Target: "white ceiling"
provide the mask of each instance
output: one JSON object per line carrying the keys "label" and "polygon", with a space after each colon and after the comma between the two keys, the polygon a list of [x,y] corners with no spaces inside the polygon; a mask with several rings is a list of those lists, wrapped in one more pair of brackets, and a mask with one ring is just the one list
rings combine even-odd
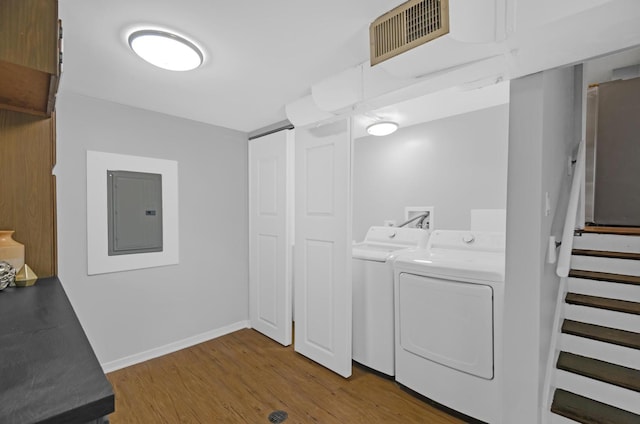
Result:
{"label": "white ceiling", "polygon": [[[60,93],[67,91],[229,128],[249,133],[287,119],[285,105],[312,97],[313,109],[328,98],[338,107],[356,114],[357,136],[372,119],[369,112],[379,117],[392,118],[405,126],[508,101],[508,88],[504,83],[484,89],[477,88],[547,69],[573,63],[640,44],[640,0],[473,0],[473,6],[465,0],[450,1],[458,13],[451,18],[451,33],[372,68],[363,65],[369,58],[368,26],[375,19],[405,0],[270,0],[221,1],[216,0],[58,0],[64,28],[64,68]],[[203,66],[192,72],[173,72],[156,68],[136,56],[127,45],[127,35],[143,26],[177,32],[198,43],[206,53]],[[480,6],[492,12],[483,19],[476,12]],[[495,35],[495,42],[480,41],[486,33]],[[329,80],[322,92],[317,83]],[[362,87],[350,80],[355,74]],[[336,110],[322,107],[322,114]]]}
{"label": "white ceiling", "polygon": [[[64,29],[64,69],[60,92],[67,91],[247,132],[252,131],[286,119],[284,105],[307,94],[313,83],[368,60],[368,26],[375,18],[403,2],[399,0],[330,0],[316,1],[282,0],[263,1],[181,0],[60,0],[59,7]],[[146,26],[168,29],[185,35],[203,46],[206,57],[203,67],[191,72],[173,72],[156,68],[140,59],[129,49],[126,39],[131,30]]]}

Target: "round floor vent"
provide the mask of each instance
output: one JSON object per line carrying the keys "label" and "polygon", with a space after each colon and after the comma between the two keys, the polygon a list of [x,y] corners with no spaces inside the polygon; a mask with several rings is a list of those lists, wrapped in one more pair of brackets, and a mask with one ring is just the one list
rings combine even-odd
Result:
{"label": "round floor vent", "polygon": [[274,424],[283,423],[288,417],[288,416],[287,412],[280,410],[278,410],[273,412],[268,416],[269,422]]}

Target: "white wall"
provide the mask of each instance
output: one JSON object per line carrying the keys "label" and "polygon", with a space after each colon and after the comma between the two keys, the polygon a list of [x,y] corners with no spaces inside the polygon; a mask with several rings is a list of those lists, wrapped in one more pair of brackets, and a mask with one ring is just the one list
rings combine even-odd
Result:
{"label": "white wall", "polygon": [[470,209],[502,209],[506,208],[508,124],[509,105],[503,105],[403,128],[387,137],[364,137],[354,141],[353,189],[353,235],[355,240],[362,240],[371,225],[383,225],[384,220],[396,220],[399,225],[404,219],[404,206],[434,206],[434,221],[436,229],[470,229]]}
{"label": "white wall", "polygon": [[[570,181],[567,171],[567,161],[580,139],[579,125],[576,125],[576,116],[580,116],[581,93],[576,92],[575,80],[581,78],[573,67],[534,74],[512,81],[510,101],[506,266],[505,290],[504,341],[505,408],[503,423],[540,423],[543,386],[559,281],[555,273],[555,265],[546,264],[548,235],[559,234],[565,213]],[[545,193],[549,193],[551,209],[548,216],[545,212]]]}
{"label": "white wall", "polygon": [[[196,341],[246,324],[248,317],[247,145],[244,133],[64,92],[57,101],[57,204],[59,276],[100,362],[108,368],[113,368],[188,342]],[[180,265],[87,276],[86,183],[86,150],[91,150],[174,160],[178,161]]]}

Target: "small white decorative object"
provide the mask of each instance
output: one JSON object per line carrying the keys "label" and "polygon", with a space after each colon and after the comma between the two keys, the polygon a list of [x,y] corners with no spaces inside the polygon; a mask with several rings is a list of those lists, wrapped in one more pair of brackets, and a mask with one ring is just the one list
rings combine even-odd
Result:
{"label": "small white decorative object", "polygon": [[14,267],[9,263],[4,261],[0,261],[0,290],[4,289],[8,286],[15,281],[16,271]]}

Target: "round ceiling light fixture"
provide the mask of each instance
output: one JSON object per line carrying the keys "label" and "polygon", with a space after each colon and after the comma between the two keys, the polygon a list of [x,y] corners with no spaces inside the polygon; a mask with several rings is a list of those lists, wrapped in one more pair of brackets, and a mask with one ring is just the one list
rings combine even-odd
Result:
{"label": "round ceiling light fixture", "polygon": [[172,71],[186,71],[198,68],[203,62],[204,56],[201,50],[192,42],[178,35],[159,30],[146,29],[136,31],[130,34],[128,38],[129,45],[134,52],[143,59],[155,66]]}
{"label": "round ceiling light fixture", "polygon": [[385,136],[391,134],[397,130],[399,126],[397,123],[389,121],[380,121],[382,122],[377,122],[370,125],[366,129],[368,134],[376,136]]}

